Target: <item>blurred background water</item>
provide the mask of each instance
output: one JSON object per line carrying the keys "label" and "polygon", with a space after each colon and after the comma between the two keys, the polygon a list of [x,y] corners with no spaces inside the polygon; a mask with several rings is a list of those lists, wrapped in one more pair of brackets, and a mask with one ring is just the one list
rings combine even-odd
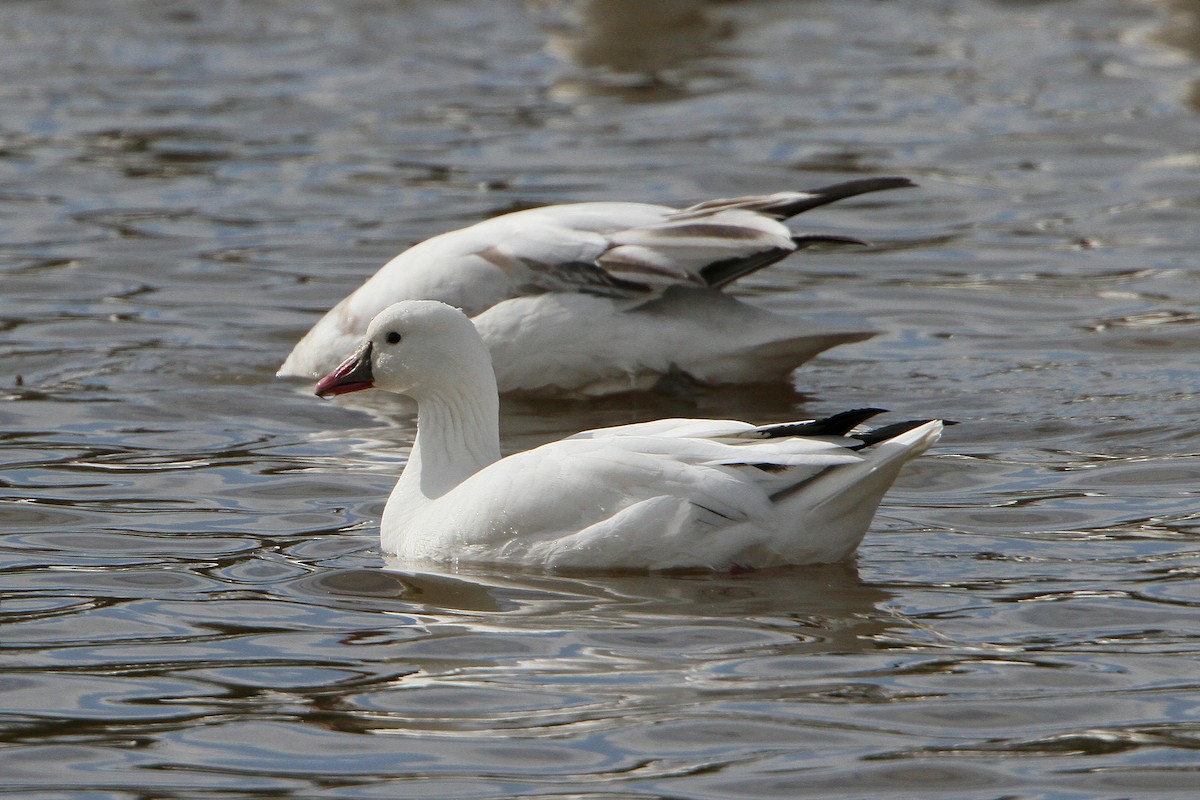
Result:
{"label": "blurred background water", "polygon": [[[1195,0],[752,0],[373,0],[23,1],[0,6],[0,796],[22,798],[758,798],[779,797],[1000,798],[1193,797],[1200,782],[1200,571],[1196,403],[1200,230],[1200,3]],[[872,247],[802,254],[739,283],[739,293],[765,305],[879,335],[829,352],[796,374],[797,391],[619,398],[585,404],[509,403],[502,424],[508,450],[592,426],[684,413],[780,421],[868,405],[962,421],[891,492],[854,564],[726,576],[565,576],[388,570],[377,549],[377,518],[412,435],[411,420],[322,402],[273,370],[316,317],[399,249],[433,234],[517,207],[590,198],[687,202],[875,175],[911,176],[921,188],[863,198],[806,215],[804,229],[869,238]]]}

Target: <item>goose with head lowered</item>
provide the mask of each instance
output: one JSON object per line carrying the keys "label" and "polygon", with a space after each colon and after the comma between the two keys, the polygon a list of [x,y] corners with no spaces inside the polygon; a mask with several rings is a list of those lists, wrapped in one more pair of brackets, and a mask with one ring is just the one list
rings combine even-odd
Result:
{"label": "goose with head lowered", "polygon": [[331,396],[373,387],[409,396],[417,402],[417,434],[409,459],[385,506],[381,526],[381,548],[406,563],[489,564],[535,568],[661,570],[691,568],[725,570],[840,561],[852,554],[860,543],[883,496],[905,464],[937,442],[944,424],[938,420],[909,421],[867,431],[860,424],[880,409],[859,409],[819,420],[757,426],[733,420],[669,419],[591,430],[501,459],[499,445],[498,394],[487,348],[471,321],[459,310],[437,301],[406,301],[391,306],[373,320],[358,351],[316,384],[317,395]]}
{"label": "goose with head lowered", "polygon": [[635,202],[583,202],[517,211],[433,237],[402,252],[328,312],[301,338],[277,374],[316,378],[330,371],[364,334],[371,318],[396,301],[415,299],[439,300],[463,310],[475,323],[491,352],[500,392],[520,395],[584,397],[653,388],[666,378],[704,386],[782,382],[798,366],[829,347],[869,337],[870,333],[835,331],[738,300],[720,291],[736,280],[815,243],[864,243],[852,237],[794,233],[783,221],[808,210],[854,196],[915,185],[906,178],[885,177],[848,181],[810,190],[713,200],[683,209]]}

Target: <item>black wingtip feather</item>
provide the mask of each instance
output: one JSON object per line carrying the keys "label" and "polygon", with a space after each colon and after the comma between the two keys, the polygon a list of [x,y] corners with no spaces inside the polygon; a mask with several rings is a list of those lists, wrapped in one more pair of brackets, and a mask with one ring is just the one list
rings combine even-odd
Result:
{"label": "black wingtip feather", "polygon": [[887,410],[880,408],[863,408],[842,412],[817,420],[801,423],[788,423],[759,429],[764,438],[774,438],[786,436],[844,436],[866,420]]}
{"label": "black wingtip feather", "polygon": [[[901,177],[882,177],[852,180],[806,191],[801,199],[762,209],[762,212],[782,220],[811,209],[865,193],[917,186],[910,179]],[[781,248],[772,248],[743,258],[732,258],[709,264],[699,270],[700,277],[710,287],[719,289],[746,275],[777,262],[794,251]],[[797,250],[821,243],[868,246],[867,242],[848,236],[824,235],[793,235],[792,240]]]}
{"label": "black wingtip feather", "polygon": [[792,241],[796,245],[798,250],[804,249],[815,244],[849,244],[863,246],[869,246],[869,243],[856,237],[836,235],[805,234],[807,235],[796,235],[792,236]]}
{"label": "black wingtip feather", "polygon": [[[854,446],[850,449],[862,449],[891,439],[933,421],[932,419],[924,419],[920,420],[911,420],[893,423],[858,434],[853,435],[853,438],[859,439],[863,444]],[[941,420],[942,424],[946,426],[957,425],[957,421],[949,420]]]}
{"label": "black wingtip feather", "polygon": [[771,209],[772,213],[776,214],[783,218],[791,217],[809,210],[844,199],[862,194],[895,189],[917,187],[916,183],[905,177],[890,176],[886,177],[857,179],[814,189],[804,190],[808,197]]}
{"label": "black wingtip feather", "polygon": [[793,250],[781,248],[771,248],[744,258],[733,258],[711,263],[699,271],[700,278],[711,288],[719,289],[746,275],[764,268],[781,260],[791,254]]}

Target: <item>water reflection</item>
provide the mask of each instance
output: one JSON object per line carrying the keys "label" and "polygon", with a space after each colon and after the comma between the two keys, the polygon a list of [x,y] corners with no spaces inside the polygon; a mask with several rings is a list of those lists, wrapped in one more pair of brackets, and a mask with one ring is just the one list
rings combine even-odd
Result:
{"label": "water reflection", "polygon": [[[390,562],[386,571],[355,569],[327,570],[289,582],[286,592],[297,601],[361,612],[368,608],[384,612],[373,626],[347,634],[342,641],[366,661],[365,677],[322,695],[320,725],[333,732],[398,734],[420,749],[419,731],[460,737],[511,731],[535,736],[553,730],[557,739],[570,742],[571,762],[594,749],[589,738],[601,730],[620,737],[611,750],[630,754],[638,748],[626,742],[632,717],[647,722],[671,720],[688,736],[678,701],[680,694],[736,692],[745,700],[758,692],[850,696],[871,690],[815,677],[823,656],[874,653],[879,639],[900,636],[908,624],[890,610],[893,593],[864,583],[852,565],[795,568],[740,575],[558,575],[477,570],[448,573],[415,572]],[[753,724],[743,734],[756,738]]]}
{"label": "water reflection", "polygon": [[853,563],[784,568],[732,576],[705,572],[665,574],[620,573],[575,575],[465,568],[442,572],[413,571],[412,566],[386,556],[385,570],[353,569],[328,570],[291,581],[289,591],[323,602],[338,602],[345,599],[398,601],[409,611],[448,616],[459,624],[478,614],[519,615],[534,627],[555,626],[557,620],[568,616],[577,627],[583,619],[600,628],[622,628],[647,618],[687,620],[690,626],[699,618],[725,623],[754,619],[808,628],[814,640],[821,640],[838,651],[870,649],[864,642],[898,621],[884,608],[892,593],[862,581]]}
{"label": "water reflection", "polygon": [[[1165,18],[1167,22],[1150,38],[1184,53],[1193,61],[1200,61],[1200,0],[1158,0],[1170,12]],[[1191,79],[1186,97],[1186,104],[1195,112],[1200,112],[1200,79]]]}
{"label": "water reflection", "polygon": [[684,94],[684,79],[673,71],[714,51],[717,42],[733,35],[733,23],[715,13],[711,0],[659,0],[649,3],[638,0],[530,0],[531,7],[539,13],[547,39],[547,51],[583,70],[559,82],[555,94],[564,99],[578,94],[599,93],[615,94],[629,101],[659,101]]}
{"label": "water reflection", "polygon": [[1164,17],[1165,24],[1154,34],[1153,39],[1183,51],[1194,60],[1200,60],[1200,0],[1156,0],[1168,10],[1169,14]]}

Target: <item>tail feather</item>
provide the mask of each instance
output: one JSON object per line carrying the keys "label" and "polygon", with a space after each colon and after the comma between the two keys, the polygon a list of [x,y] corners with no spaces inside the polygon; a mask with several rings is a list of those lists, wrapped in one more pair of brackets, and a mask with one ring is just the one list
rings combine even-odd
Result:
{"label": "tail feather", "polygon": [[805,520],[806,535],[794,545],[798,550],[787,557],[795,561],[839,561],[851,554],[862,540],[884,495],[894,482],[904,465],[924,452],[941,437],[942,421],[931,420],[874,445],[859,463],[832,467],[790,489],[776,494],[772,499],[792,518]]}

